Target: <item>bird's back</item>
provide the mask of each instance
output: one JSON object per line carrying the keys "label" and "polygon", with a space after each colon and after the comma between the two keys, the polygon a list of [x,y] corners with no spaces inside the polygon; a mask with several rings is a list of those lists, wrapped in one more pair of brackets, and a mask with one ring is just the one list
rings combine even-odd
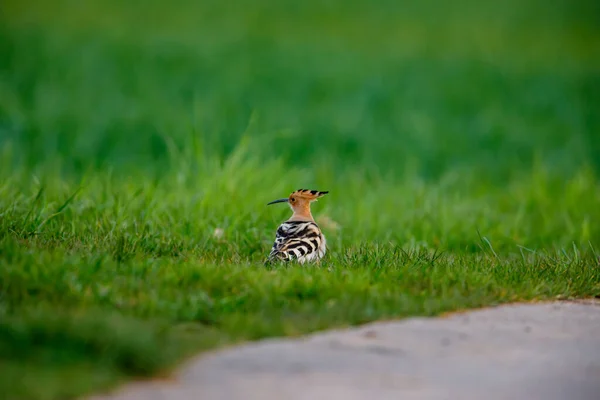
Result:
{"label": "bird's back", "polygon": [[318,260],[324,256],[326,251],[326,243],[325,238],[317,224],[312,221],[286,221],[279,226],[276,233],[276,238],[267,261],[287,261],[296,260],[301,263]]}

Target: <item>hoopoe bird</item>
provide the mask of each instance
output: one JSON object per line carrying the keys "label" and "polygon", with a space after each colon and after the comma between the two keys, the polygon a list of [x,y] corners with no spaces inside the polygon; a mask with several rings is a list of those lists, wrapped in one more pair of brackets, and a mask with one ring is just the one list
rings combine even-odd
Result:
{"label": "hoopoe bird", "polygon": [[301,264],[308,262],[319,261],[326,254],[326,242],[325,237],[316,223],[311,213],[310,204],[314,201],[328,193],[328,191],[322,191],[303,189],[299,189],[291,193],[289,197],[275,200],[266,205],[278,203],[288,203],[293,212],[292,216],[278,227],[275,240],[270,253],[266,261],[268,263],[275,261],[290,261],[295,260]]}

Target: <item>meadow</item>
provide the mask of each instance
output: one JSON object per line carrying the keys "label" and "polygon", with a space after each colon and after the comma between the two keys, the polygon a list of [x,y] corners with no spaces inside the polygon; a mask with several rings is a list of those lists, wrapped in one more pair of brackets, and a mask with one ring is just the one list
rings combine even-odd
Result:
{"label": "meadow", "polygon": [[[163,376],[179,362],[204,350],[275,336],[293,336],[329,328],[513,302],[600,296],[600,9],[595,1],[437,1],[316,1],[160,2],[5,0],[0,17],[0,392],[8,399],[66,399],[109,389],[127,380]],[[313,213],[330,243],[328,255],[319,266],[263,266],[278,224],[291,214],[286,206],[265,204],[303,187],[331,192],[313,205]]]}

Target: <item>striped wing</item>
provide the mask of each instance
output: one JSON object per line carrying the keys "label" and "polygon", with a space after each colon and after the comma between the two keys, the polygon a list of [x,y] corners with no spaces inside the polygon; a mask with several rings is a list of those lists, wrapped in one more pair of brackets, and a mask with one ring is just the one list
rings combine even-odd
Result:
{"label": "striped wing", "polygon": [[325,239],[316,223],[304,221],[286,221],[278,227],[276,234],[276,238],[267,261],[274,261],[276,260],[285,261],[297,260],[301,262],[311,261],[317,258],[321,258],[325,253]]}

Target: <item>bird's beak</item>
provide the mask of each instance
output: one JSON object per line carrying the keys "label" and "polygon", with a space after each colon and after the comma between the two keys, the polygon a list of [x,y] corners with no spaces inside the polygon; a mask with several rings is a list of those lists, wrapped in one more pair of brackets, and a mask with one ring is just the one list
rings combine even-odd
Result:
{"label": "bird's beak", "polygon": [[281,198],[283,199],[278,199],[270,202],[266,205],[269,205],[277,203],[287,202],[290,200],[287,198]]}

